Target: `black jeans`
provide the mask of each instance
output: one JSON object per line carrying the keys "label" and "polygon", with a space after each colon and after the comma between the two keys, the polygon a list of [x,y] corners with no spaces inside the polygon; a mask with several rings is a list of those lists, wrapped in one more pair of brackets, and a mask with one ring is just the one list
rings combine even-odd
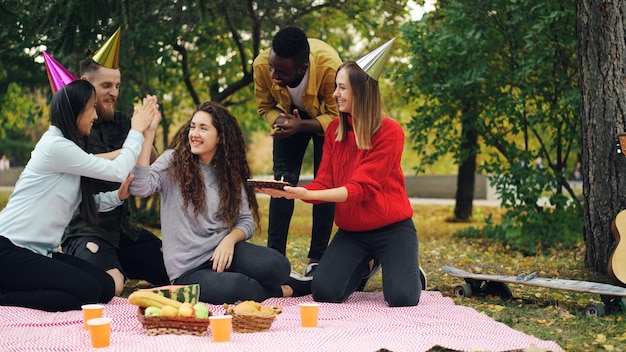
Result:
{"label": "black jeans", "polygon": [[[274,139],[273,146],[273,171],[275,180],[283,180],[294,185],[298,185],[304,155],[310,141],[313,140],[314,154],[314,172],[316,176],[321,160],[324,137],[316,134],[300,132],[286,139]],[[271,198],[270,202],[268,226],[268,247],[275,249],[285,255],[287,240],[290,224],[294,209],[294,200],[282,198]],[[320,260],[328,245],[334,220],[335,203],[313,204],[311,243],[308,258],[316,260]],[[305,113],[301,111],[301,119],[310,118]]]}
{"label": "black jeans", "polygon": [[208,261],[198,267],[190,270],[174,280],[174,284],[192,284],[196,283],[200,285],[200,301],[213,304],[234,303],[238,301],[253,300],[261,302],[270,297],[282,297],[282,291],[281,286],[288,280],[291,267],[289,262],[285,256],[269,248],[242,241],[235,245],[232,264],[229,269],[218,273],[212,269],[213,261]]}
{"label": "black jeans", "polygon": [[[120,234],[118,249],[108,241],[99,237],[86,235],[70,237],[63,242],[63,252],[82,259],[106,271],[113,268],[117,268],[129,279],[140,279],[145,280],[156,286],[168,285],[170,282],[164,265],[161,240],[149,231],[142,229],[137,240],[133,240],[124,233]],[[89,241],[98,245],[98,249],[95,253],[87,248]]]}
{"label": "black jeans", "polygon": [[105,272],[78,258],[56,252],[50,257],[38,254],[24,248],[16,246],[6,238],[0,235],[0,305],[25,307],[49,311],[57,311],[80,310],[82,304],[95,303],[108,303],[114,295],[114,283],[112,278]]}
{"label": "black jeans", "polygon": [[357,232],[352,232],[339,229],[335,235],[319,265],[316,270],[312,283],[312,293],[314,301],[323,302],[340,303],[345,301],[350,295],[356,291],[363,278],[369,271],[368,261],[376,256],[380,261],[383,278],[383,294],[385,299],[390,307],[413,306],[418,304],[422,288],[420,278],[418,262],[418,240],[416,230],[412,219],[407,219],[376,230]]}

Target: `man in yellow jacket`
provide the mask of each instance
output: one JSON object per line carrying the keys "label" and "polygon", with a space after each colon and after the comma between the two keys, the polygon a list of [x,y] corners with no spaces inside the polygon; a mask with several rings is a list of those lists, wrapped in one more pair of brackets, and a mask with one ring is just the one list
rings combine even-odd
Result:
{"label": "man in yellow jacket", "polygon": [[[298,185],[303,158],[310,140],[313,140],[314,154],[314,173],[316,174],[320,163],[325,131],[329,123],[340,115],[334,96],[336,70],[342,62],[336,50],[321,40],[308,38],[302,29],[295,27],[286,27],[277,32],[273,38],[272,47],[265,50],[258,55],[253,64],[256,102],[259,114],[271,125],[273,141],[273,166],[274,178]],[[305,275],[312,276],[317,264],[327,247],[334,219],[334,202],[313,205],[313,217],[310,249],[308,255],[309,263]],[[272,198],[270,202],[268,233],[268,246],[285,254],[289,227],[294,207],[294,201],[282,198],[276,199]]]}

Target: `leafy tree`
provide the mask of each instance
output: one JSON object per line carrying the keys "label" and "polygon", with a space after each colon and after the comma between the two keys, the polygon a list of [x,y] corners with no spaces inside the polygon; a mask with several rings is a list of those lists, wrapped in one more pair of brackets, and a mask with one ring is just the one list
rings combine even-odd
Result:
{"label": "leafy tree", "polygon": [[36,142],[46,129],[48,122],[47,118],[42,118],[45,112],[36,101],[41,99],[34,100],[30,97],[24,94],[23,90],[16,83],[11,83],[7,88],[6,93],[0,99],[0,104],[3,108],[0,111],[0,154],[5,153],[11,160],[11,166],[17,166],[22,165],[29,157],[30,153]]}
{"label": "leafy tree", "polygon": [[[478,148],[477,131],[478,126],[474,126],[481,111],[484,99],[489,93],[485,84],[486,67],[485,63],[489,58],[487,36],[480,32],[466,30],[471,18],[465,14],[465,8],[448,6],[429,14],[421,21],[403,26],[404,39],[409,43],[409,51],[413,53],[409,65],[404,69],[398,71],[398,75],[405,78],[406,90],[405,98],[420,100],[415,117],[409,125],[412,139],[416,142],[414,149],[424,156],[423,160],[424,164],[431,164],[447,153],[455,152],[459,164],[455,216],[459,219],[467,219],[471,216]],[[456,119],[460,122],[460,126],[449,122]]]}
{"label": "leafy tree", "polygon": [[[519,236],[526,237],[527,242],[546,246],[560,241],[549,231],[537,231],[537,223],[559,222],[552,210],[542,212],[535,202],[543,194],[551,195],[552,204],[559,211],[568,206],[560,191],[564,186],[576,203],[576,198],[564,176],[565,167],[576,162],[579,143],[580,122],[578,118],[577,73],[575,50],[574,7],[570,1],[545,2],[536,0],[484,0],[480,1],[439,1],[435,12],[427,14],[423,20],[404,27],[403,31],[413,55],[407,67],[399,72],[406,80],[407,97],[417,99],[418,107],[409,126],[418,153],[424,154],[424,163],[432,163],[451,151],[460,165],[455,216],[462,219],[470,217],[477,157],[482,153],[482,164],[479,170],[490,174],[505,207],[509,209],[509,215],[518,228]],[[547,166],[540,174],[531,166],[536,157],[542,157]],[[580,208],[574,205],[569,210],[575,212]],[[530,253],[535,248],[523,248]]]}

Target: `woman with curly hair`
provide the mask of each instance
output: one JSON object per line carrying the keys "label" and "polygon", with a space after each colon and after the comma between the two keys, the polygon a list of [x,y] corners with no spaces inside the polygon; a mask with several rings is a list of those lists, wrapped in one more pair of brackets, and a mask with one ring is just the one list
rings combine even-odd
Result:
{"label": "woman with curly hair", "polygon": [[175,284],[200,284],[200,300],[212,304],[232,303],[242,300],[254,300],[259,302],[271,297],[301,296],[310,293],[310,282],[290,273],[290,264],[286,257],[273,249],[246,242],[259,227],[259,211],[254,191],[245,181],[252,176],[247,162],[245,143],[242,132],[235,117],[225,107],[213,102],[206,102],[198,106],[191,119],[180,130],[173,141],[171,149],[165,151],[153,164],[149,166],[149,153],[142,151],[134,171],[134,179],[130,187],[132,194],[145,197],[157,192],[161,194],[161,218],[164,261],[171,282]]}

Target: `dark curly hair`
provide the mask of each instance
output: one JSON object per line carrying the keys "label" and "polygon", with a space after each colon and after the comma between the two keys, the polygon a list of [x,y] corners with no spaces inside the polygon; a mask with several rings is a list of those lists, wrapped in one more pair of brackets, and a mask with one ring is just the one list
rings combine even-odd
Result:
{"label": "dark curly hair", "polygon": [[[213,126],[217,129],[219,142],[217,150],[212,162],[217,180],[220,198],[219,214],[229,225],[229,229],[232,230],[239,216],[239,211],[243,187],[247,195],[249,205],[252,212],[256,230],[260,228],[260,219],[256,197],[254,189],[246,184],[251,175],[246,155],[246,146],[242,131],[235,117],[223,106],[214,102],[205,102],[197,107],[194,114],[200,110],[210,114]],[[205,197],[206,187],[204,183],[198,156],[191,153],[188,137],[191,119],[183,125],[174,138],[171,147],[174,151],[168,174],[178,181],[184,201],[185,210],[192,203],[195,216],[208,210]]]}
{"label": "dark curly hair", "polygon": [[310,46],[306,35],[304,31],[297,27],[293,27],[286,27],[280,30],[274,35],[272,43],[272,49],[277,56],[293,60],[294,63],[299,66],[309,62]]}

